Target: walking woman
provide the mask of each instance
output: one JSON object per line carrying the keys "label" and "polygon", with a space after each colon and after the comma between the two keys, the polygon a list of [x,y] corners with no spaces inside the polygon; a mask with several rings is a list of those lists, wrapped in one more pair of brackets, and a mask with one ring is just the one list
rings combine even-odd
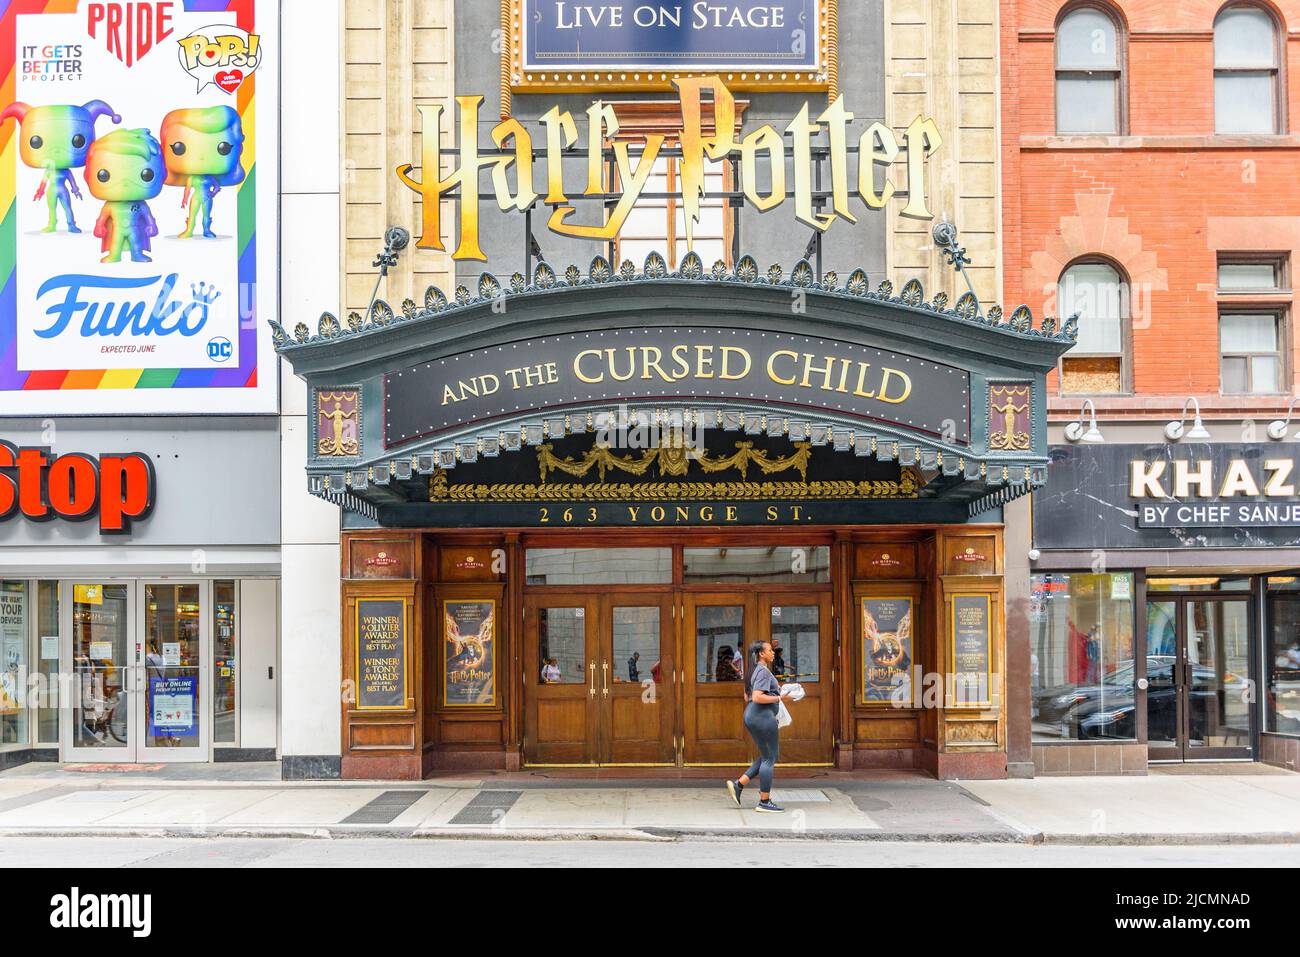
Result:
{"label": "walking woman", "polygon": [[728,792],[737,806],[741,806],[741,793],[756,775],[759,781],[760,800],[756,808],[758,812],[778,813],[784,810],[770,799],[774,767],[778,759],[778,711],[782,695],[778,684],[770,669],[775,656],[769,641],[756,641],[750,647],[751,666],[746,677],[746,699],[748,703],[744,713],[744,724],[759,751],[759,756],[738,780],[725,782]]}

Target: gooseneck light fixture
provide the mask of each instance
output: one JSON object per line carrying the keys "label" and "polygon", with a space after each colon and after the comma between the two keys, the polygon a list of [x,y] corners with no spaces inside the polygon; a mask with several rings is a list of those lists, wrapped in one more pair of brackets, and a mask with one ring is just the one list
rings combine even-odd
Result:
{"label": "gooseneck light fixture", "polygon": [[372,266],[379,270],[375,284],[366,313],[367,319],[373,309],[380,285],[387,276],[389,269],[397,265],[400,251],[406,248],[410,240],[410,234],[406,229],[400,226],[392,225],[386,231],[384,237],[385,246],[383,250],[377,254]]}
{"label": "gooseneck light fixture", "polygon": [[[1289,404],[1284,418],[1272,422],[1267,428],[1267,433],[1270,439],[1282,441],[1286,436],[1287,429],[1290,425],[1297,402],[1300,402],[1300,396],[1292,398]],[[1293,436],[1300,439],[1300,430]]]}
{"label": "gooseneck light fixture", "polygon": [[[1066,425],[1063,436],[1070,442],[1101,443],[1105,440],[1097,425],[1096,411],[1095,404],[1092,399],[1086,399],[1077,420]],[[1086,413],[1091,415],[1085,431],[1084,418]]]}
{"label": "gooseneck light fixture", "polygon": [[[1184,438],[1196,440],[1205,440],[1211,437],[1203,424],[1198,400],[1194,397],[1189,397],[1184,404],[1180,419],[1168,423],[1164,430],[1167,439],[1171,441],[1178,441]],[[1194,408],[1194,419],[1191,429],[1186,429],[1186,419],[1189,406]]]}

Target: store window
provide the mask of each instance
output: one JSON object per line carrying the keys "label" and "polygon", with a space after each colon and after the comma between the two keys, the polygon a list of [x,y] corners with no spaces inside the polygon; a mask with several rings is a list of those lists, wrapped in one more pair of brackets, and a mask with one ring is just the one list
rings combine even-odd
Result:
{"label": "store window", "polygon": [[55,581],[39,581],[36,586],[36,668],[41,676],[37,697],[38,723],[37,744],[57,746],[59,739],[59,682],[60,664],[59,583]]}
{"label": "store window", "polygon": [[1134,574],[1053,572],[1031,576],[1031,717],[1034,741],[1042,743],[1069,740],[1135,740],[1136,736]]}
{"label": "store window", "polygon": [[800,546],[684,548],[683,579],[686,584],[712,583],[821,583],[830,581],[830,551],[828,546]]}
{"label": "store window", "polygon": [[558,548],[554,549],[527,549],[525,557],[526,584],[531,585],[657,584],[672,583],[672,548]]}
{"label": "store window", "polygon": [[1120,46],[1122,35],[1118,22],[1101,4],[1084,4],[1071,9],[1059,22],[1056,34],[1056,131],[1061,134],[1120,134],[1123,130],[1123,52]]}
{"label": "store window", "polygon": [[1061,393],[1066,394],[1109,394],[1129,392],[1126,356],[1127,351],[1129,298],[1128,286],[1120,272],[1112,264],[1102,261],[1085,261],[1072,264],[1061,276],[1058,288],[1058,310],[1062,317],[1079,316],[1077,342],[1061,360]]}
{"label": "store window", "polygon": [[1271,576],[1268,580],[1268,634],[1266,650],[1266,691],[1264,703],[1264,729],[1271,732],[1300,736],[1300,572],[1283,576]]}
{"label": "store window", "polygon": [[24,747],[30,745],[29,713],[25,692],[28,669],[29,628],[28,583],[24,581],[12,581],[0,580],[0,748]]}
{"label": "store window", "polygon": [[1223,10],[1214,21],[1215,132],[1237,134],[1245,133],[1272,134],[1280,132],[1279,83],[1277,25],[1272,15],[1262,7],[1252,4],[1234,4]]}
{"label": "store window", "polygon": [[[693,247],[707,269],[720,260],[731,266],[725,200],[721,195],[726,188],[725,166],[721,161],[706,161],[704,165],[704,196],[700,202],[700,218],[693,228],[693,244],[688,244],[686,237],[686,217],[681,198],[680,158],[660,155],[656,160],[642,196],[659,197],[638,199],[619,234],[617,253],[618,261],[629,260],[639,266],[652,251],[663,255],[670,269],[676,269],[687,252]],[[632,154],[630,161],[634,168],[640,161],[640,155]]]}
{"label": "store window", "polygon": [[1280,392],[1283,379],[1283,365],[1281,319],[1277,312],[1244,313],[1238,312],[1223,312],[1220,317],[1221,385],[1223,394],[1274,394]]}
{"label": "store window", "polygon": [[238,745],[238,717],[239,713],[238,690],[238,644],[236,622],[236,582],[219,580],[213,582],[213,669],[214,703],[213,740],[216,745]]}

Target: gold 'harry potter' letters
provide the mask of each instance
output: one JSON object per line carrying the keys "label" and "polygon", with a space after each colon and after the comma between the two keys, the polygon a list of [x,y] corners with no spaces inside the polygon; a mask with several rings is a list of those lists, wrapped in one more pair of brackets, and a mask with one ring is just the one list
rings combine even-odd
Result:
{"label": "gold 'harry potter' letters", "polygon": [[[855,118],[839,96],[813,121],[807,102],[784,130],[791,135],[796,219],[824,232],[838,217],[856,223],[848,201],[854,191],[869,209],[881,210],[896,191],[887,178],[877,191],[876,166],[889,167],[897,161],[905,146],[908,190],[903,216],[930,219],[925,190],[925,162],[943,143],[934,119],[918,116],[904,132],[902,146],[891,128],[875,122],[860,137],[856,190],[850,188],[847,157],[848,126]],[[483,157],[479,152],[478,113],[483,96],[459,96],[459,167],[443,178],[440,157],[442,106],[418,105],[422,119],[421,150],[422,180],[413,179],[411,163],[397,167],[396,176],[422,198],[422,222],[417,247],[442,251],[440,199],[455,188],[461,204],[459,241],[453,259],[487,261],[479,241],[479,173],[490,166],[495,197],[501,211],[526,210],[540,198],[533,186],[533,137],[513,116],[494,126],[491,137],[498,149],[511,141],[514,155]],[[682,114],[680,178],[687,240],[690,245],[704,195],[704,162],[740,153],[742,187],[748,202],[763,213],[777,207],[787,199],[784,138],[769,124],[737,140],[735,98],[717,76],[675,78]],[[611,139],[622,192],[603,224],[589,225],[567,222],[576,210],[569,204],[562,179],[562,152],[579,140],[572,114],[555,107],[539,118],[546,138],[547,193],[542,201],[554,207],[547,227],[563,235],[596,240],[614,240],[644,189],[665,140],[664,134],[647,134],[634,168],[627,142],[616,139],[620,126],[614,108],[598,100],[588,110],[586,196],[603,193],[602,149]],[[829,137],[831,168],[831,212],[815,213],[812,198],[812,140],[824,130]],[[766,196],[757,191],[758,154],[766,154],[772,187]],[[706,132],[703,117],[704,91],[712,92],[715,132]],[[514,167],[517,188],[512,192],[507,174]]]}

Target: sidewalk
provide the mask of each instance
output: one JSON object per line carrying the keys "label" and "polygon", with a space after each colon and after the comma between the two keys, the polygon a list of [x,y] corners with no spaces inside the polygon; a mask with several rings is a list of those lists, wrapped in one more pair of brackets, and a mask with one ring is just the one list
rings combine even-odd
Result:
{"label": "sidewalk", "polygon": [[541,772],[436,778],[422,782],[283,782],[276,763],[251,765],[134,766],[29,764],[0,774],[0,836],[78,835],[344,838],[348,837],[671,840],[681,838],[745,839],[772,836],[829,840],[1099,844],[1300,842],[1300,775],[1262,766],[1223,766],[1200,773],[1154,771],[1149,777],[1047,778],[1024,781],[946,782],[902,772],[849,775],[827,771],[779,782],[773,797],[788,809],[781,815],[758,814],[748,793],[743,810],[732,805],[718,781],[672,779],[620,780],[557,778]]}

